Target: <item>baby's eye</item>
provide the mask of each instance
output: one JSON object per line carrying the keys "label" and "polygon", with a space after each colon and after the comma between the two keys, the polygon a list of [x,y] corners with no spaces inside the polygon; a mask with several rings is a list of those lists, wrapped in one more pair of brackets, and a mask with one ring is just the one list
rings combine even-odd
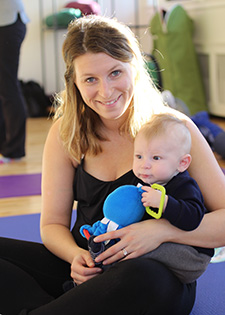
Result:
{"label": "baby's eye", "polygon": [[162,159],[158,156],[153,156],[153,160],[159,160]]}
{"label": "baby's eye", "polygon": [[141,155],[137,154],[134,156],[138,159],[141,159],[143,157]]}
{"label": "baby's eye", "polygon": [[116,77],[120,75],[121,73],[121,71],[120,70],[116,70],[114,71],[110,74],[114,77]]}

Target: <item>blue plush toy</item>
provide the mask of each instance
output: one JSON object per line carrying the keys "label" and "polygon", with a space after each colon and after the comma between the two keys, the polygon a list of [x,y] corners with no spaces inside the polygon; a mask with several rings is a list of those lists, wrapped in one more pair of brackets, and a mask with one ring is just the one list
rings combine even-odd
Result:
{"label": "blue plush toy", "polygon": [[84,225],[80,228],[80,232],[84,238],[85,236],[84,230],[88,231],[90,235],[95,235],[95,236],[114,230],[121,228],[133,223],[140,221],[144,214],[145,208],[141,201],[143,190],[139,187],[132,185],[124,185],[114,190],[106,199],[103,205],[103,210],[104,218],[100,221],[95,222],[92,226],[88,225]]}
{"label": "blue plush toy", "polygon": [[[124,185],[114,190],[106,199],[103,205],[103,210],[104,218],[100,221],[95,222],[92,226],[86,225],[81,226],[80,231],[81,234],[88,239],[88,248],[94,262],[97,256],[109,247],[115,243],[115,240],[108,241],[100,243],[95,243],[94,240],[95,236],[103,234],[107,232],[119,229],[133,223],[138,222],[141,220],[146,210],[141,201],[143,190],[139,187],[132,185]],[[96,263],[94,264],[104,270],[110,266],[105,266],[100,263]]]}
{"label": "blue plush toy", "polygon": [[160,204],[158,210],[148,207],[144,207],[141,200],[143,191],[141,187],[132,185],[125,185],[118,188],[113,191],[106,199],[103,205],[103,210],[104,218],[100,221],[95,222],[92,226],[86,225],[81,226],[80,231],[83,237],[86,237],[88,241],[88,248],[91,255],[95,264],[105,270],[107,267],[95,262],[95,258],[101,253],[109,247],[113,245],[117,240],[110,240],[100,243],[95,243],[94,238],[99,235],[122,228],[129,225],[140,221],[144,215],[145,211],[151,216],[156,219],[160,219],[162,215],[163,208],[165,197],[166,192],[164,187],[156,183],[152,185],[151,184],[151,188],[161,191],[161,197]]}

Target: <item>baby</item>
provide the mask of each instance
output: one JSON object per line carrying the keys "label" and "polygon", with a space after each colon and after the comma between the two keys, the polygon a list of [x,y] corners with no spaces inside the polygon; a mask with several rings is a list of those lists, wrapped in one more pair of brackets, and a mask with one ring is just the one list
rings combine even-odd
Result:
{"label": "baby", "polygon": [[[173,116],[168,114],[162,114],[158,115],[154,115],[150,122],[142,127],[136,137],[134,144],[134,152],[133,171],[137,178],[141,180],[141,189],[131,185],[119,187],[108,196],[103,206],[103,212],[106,217],[92,225],[83,225],[81,228],[81,233],[84,237],[84,231],[90,232],[91,238],[87,237],[89,240],[89,250],[94,260],[103,251],[114,243],[107,244],[107,246],[94,241],[95,236],[123,227],[129,224],[137,222],[141,219],[143,220],[162,217],[178,228],[188,231],[197,228],[201,221],[206,210],[204,204],[202,194],[195,180],[190,177],[187,170],[191,162],[191,157],[190,153],[191,145],[191,137],[189,131],[184,122]],[[182,282],[187,283],[195,281],[205,270],[214,252],[212,249],[200,248],[174,243],[165,243],[160,245],[157,249],[144,255],[147,258],[159,261],[167,266]],[[105,266],[100,263],[96,264],[104,270],[108,269],[110,265]],[[116,205],[109,204],[113,197],[116,201]],[[138,202],[131,205],[131,201],[135,198]],[[123,215],[123,225],[121,222],[121,212]],[[129,192],[132,186],[134,192]],[[128,255],[125,251],[123,255]]]}
{"label": "baby", "polygon": [[[181,229],[188,231],[192,230],[198,227],[206,211],[202,195],[198,186],[194,179],[189,176],[187,170],[191,162],[191,157],[190,153],[191,145],[191,136],[185,122],[169,114],[162,114],[158,115],[154,115],[150,121],[142,127],[136,137],[134,147],[133,173],[145,184],[142,187],[143,191],[142,198],[143,205],[153,213],[161,207],[162,217],[166,219],[173,225]],[[204,271],[209,263],[214,251],[211,249],[193,247],[179,244],[169,243],[164,243],[155,250],[144,256],[160,261],[168,266],[178,277],[183,282],[191,282],[197,279]],[[164,186],[165,190],[165,194],[162,201],[162,191],[151,188],[151,184],[158,184]]]}

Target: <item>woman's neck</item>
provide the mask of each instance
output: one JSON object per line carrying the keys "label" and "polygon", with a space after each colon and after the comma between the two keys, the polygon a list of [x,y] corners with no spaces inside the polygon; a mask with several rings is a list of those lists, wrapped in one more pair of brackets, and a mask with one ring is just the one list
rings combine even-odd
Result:
{"label": "woman's neck", "polygon": [[102,129],[104,133],[105,131],[107,135],[109,133],[107,132],[115,133],[113,134],[117,133],[120,134],[121,127],[126,121],[128,119],[129,113],[127,110],[122,116],[116,119],[111,120],[107,119],[101,118],[102,124]]}

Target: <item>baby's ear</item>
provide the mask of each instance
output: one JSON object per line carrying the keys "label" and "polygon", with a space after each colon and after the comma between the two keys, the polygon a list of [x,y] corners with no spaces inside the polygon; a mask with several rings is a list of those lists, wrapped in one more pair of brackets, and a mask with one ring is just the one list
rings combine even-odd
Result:
{"label": "baby's ear", "polygon": [[180,160],[179,165],[177,169],[179,172],[183,172],[188,169],[188,168],[190,164],[192,159],[190,154],[185,154]]}

